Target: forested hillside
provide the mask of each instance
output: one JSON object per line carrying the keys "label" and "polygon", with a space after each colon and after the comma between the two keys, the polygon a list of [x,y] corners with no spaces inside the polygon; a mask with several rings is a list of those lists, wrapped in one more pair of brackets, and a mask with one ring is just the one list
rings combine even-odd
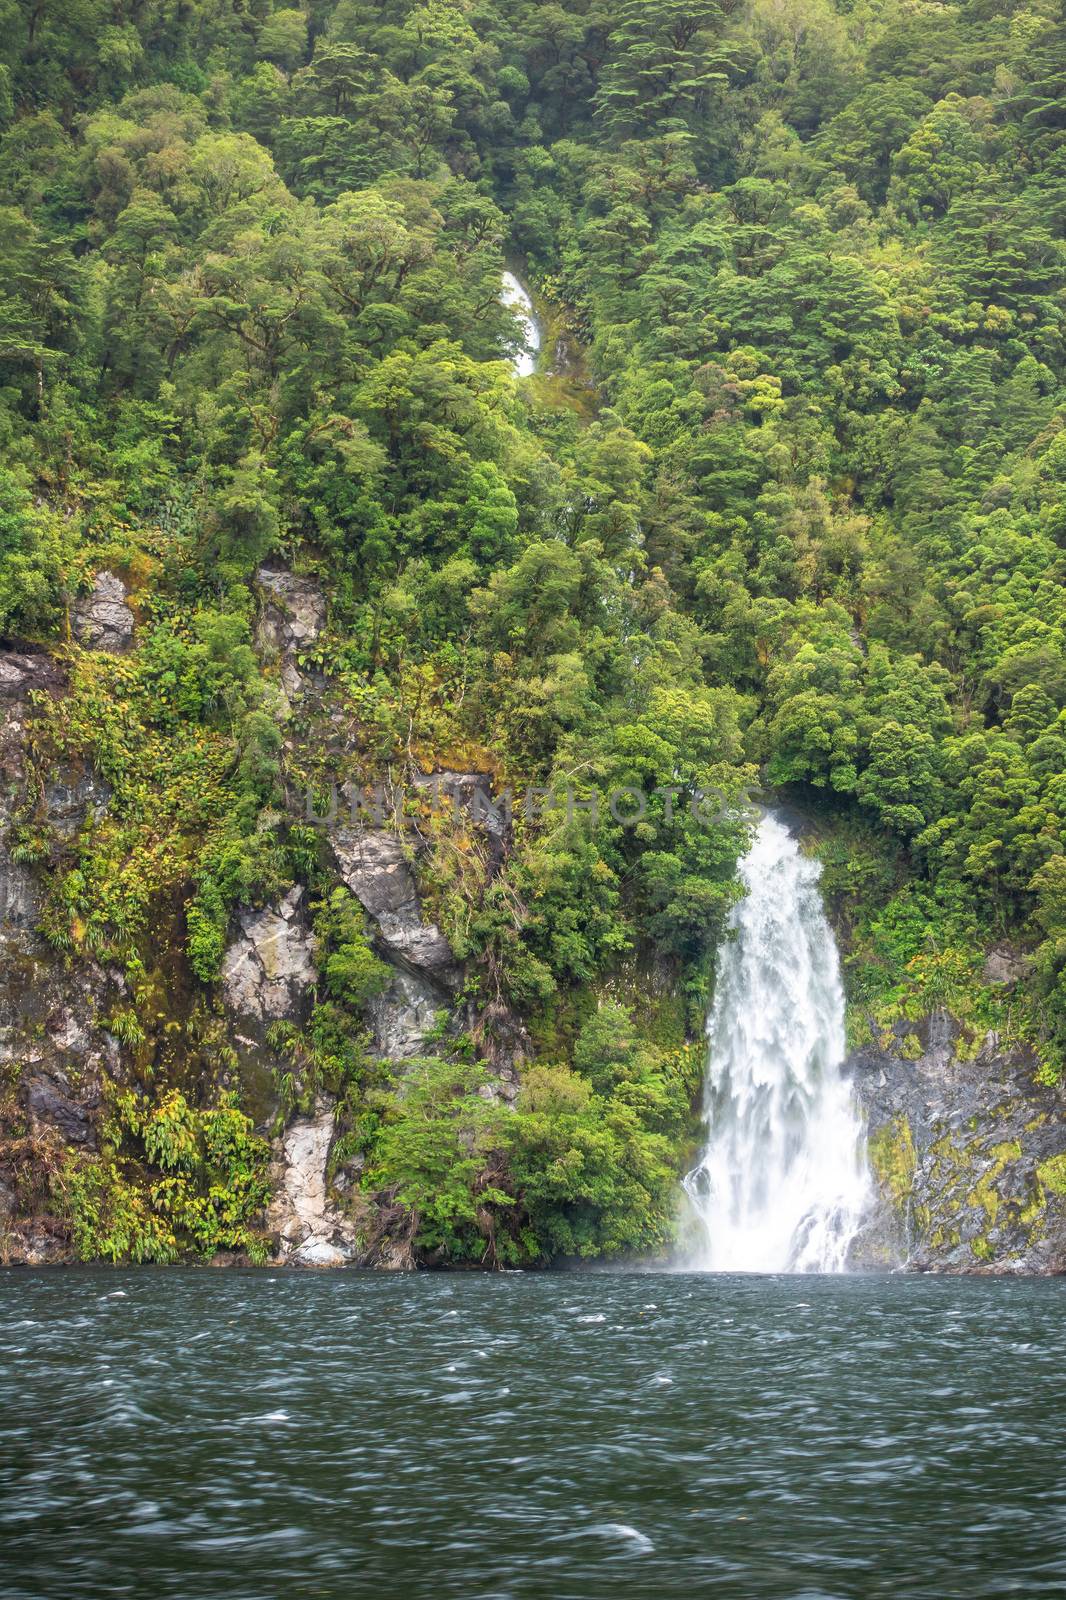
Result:
{"label": "forested hillside", "polygon": [[[25,763],[9,769],[6,846],[37,945],[8,959],[11,985],[96,983],[83,1021],[105,1041],[83,1133],[49,1129],[27,1109],[26,1078],[57,1001],[17,1015],[26,1029],[0,1079],[1,1161],[18,1213],[48,1212],[81,1253],[165,1260],[187,1251],[264,1251],[269,1143],[293,1113],[329,1106],[336,1196],[369,1241],[403,1232],[416,1259],[515,1262],[658,1248],[669,1238],[701,1074],[700,1019],[750,817],[729,802],[762,787],[810,818],[842,925],[856,1039],[944,1004],[973,1032],[1027,1041],[1053,1080],[1066,1052],[1066,393],[1066,32],[1054,1],[945,5],[906,0],[574,0],[311,1],[305,9],[244,0],[0,0],[0,653],[34,684],[18,721]],[[399,793],[424,919],[446,938],[436,1024],[401,1061],[374,1040],[370,1017],[394,970],[347,843],[307,815],[369,783]],[[239,919],[288,903],[309,915],[309,991],[235,1037],[221,978]],[[584,803],[525,807],[492,839],[465,808],[430,806],[419,781],[443,770],[519,796],[534,786]],[[505,262],[529,281],[551,334],[534,377],[513,376],[518,327],[499,297]],[[289,653],[262,626],[273,583],[315,613]],[[986,981],[986,953],[1004,943],[1032,957],[1025,982],[1007,993]],[[641,818],[615,816],[606,798],[624,786],[649,797]]]}

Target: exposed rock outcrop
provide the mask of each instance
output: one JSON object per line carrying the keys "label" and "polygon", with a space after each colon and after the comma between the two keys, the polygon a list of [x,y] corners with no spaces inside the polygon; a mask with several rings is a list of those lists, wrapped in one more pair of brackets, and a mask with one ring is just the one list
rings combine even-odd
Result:
{"label": "exposed rock outcrop", "polygon": [[1028,975],[1033,965],[1031,957],[1017,951],[1006,945],[996,947],[990,951],[985,960],[983,970],[983,976],[988,983],[1010,987],[1020,981]]}
{"label": "exposed rock outcrop", "polygon": [[11,944],[22,944],[29,940],[37,920],[39,908],[39,896],[32,872],[24,865],[13,860],[6,848],[0,845],[0,951]]}
{"label": "exposed rock outcrop", "polygon": [[31,949],[39,907],[39,893],[31,868],[14,858],[9,829],[14,814],[24,799],[27,774],[25,751],[31,692],[58,693],[64,684],[64,675],[47,655],[14,652],[0,654],[0,952]]}
{"label": "exposed rock outcrop", "polygon": [[[940,1012],[921,1026],[900,1025],[899,1047],[860,1049],[849,1063],[868,1122],[870,1160],[879,1196],[853,1248],[852,1261],[857,1266],[903,1266],[920,1271],[1004,1273],[1066,1273],[1066,1099],[1061,1088],[1044,1087],[1035,1080],[1035,1063],[1026,1051],[1003,1052],[992,1034],[974,1059],[961,1059],[956,1047],[959,1030],[951,1018]],[[904,1054],[903,1034],[914,1036]]]}
{"label": "exposed rock outcrop", "polygon": [[72,1259],[69,1229],[56,1212],[47,1187],[62,1150],[95,1150],[106,1081],[123,1081],[123,1065],[118,1041],[107,1031],[106,1019],[127,1000],[123,975],[90,962],[68,970],[47,959],[36,959],[35,948],[12,959],[7,953],[0,972],[0,1095],[6,1090],[8,1114],[0,1135],[0,1260],[40,1264]]}
{"label": "exposed rock outcrop", "polygon": [[298,886],[289,891],[276,908],[257,910],[243,909],[238,914],[239,932],[227,952],[223,967],[223,984],[226,1002],[238,1015],[263,1020],[298,1016],[303,1009],[307,990],[315,983],[314,942],[304,914],[304,891]]}
{"label": "exposed rock outcrop", "polygon": [[86,648],[111,652],[120,652],[129,649],[133,642],[134,618],[127,601],[127,588],[120,578],[108,571],[101,571],[96,575],[91,592],[77,601],[74,608],[73,629],[75,636]]}
{"label": "exposed rock outcrop", "polygon": [[77,771],[66,769],[60,771],[45,787],[44,798],[47,821],[54,832],[63,838],[70,838],[80,830],[88,818],[99,819],[106,812],[111,796],[110,787],[90,768]]}
{"label": "exposed rock outcrop", "polygon": [[99,1102],[99,1084],[94,1082],[91,1095],[86,1096],[83,1084],[76,1093],[68,1074],[57,1066],[51,1076],[44,1073],[33,1073],[24,1082],[24,1105],[35,1121],[55,1127],[68,1142],[81,1146],[94,1146],[96,1141],[93,1114]]}
{"label": "exposed rock outcrop", "polygon": [[[42,850],[72,860],[80,829],[102,819],[112,799],[107,784],[86,764],[57,761],[34,769],[27,761],[26,736],[32,714],[31,690],[61,695],[67,675],[48,655],[0,653],[0,1062],[6,1140],[0,1152],[0,1258],[35,1263],[73,1259],[71,1232],[47,1180],[74,1152],[85,1158],[98,1149],[110,1083],[136,1085],[151,1051],[181,1072],[194,1057],[182,1033],[191,1000],[179,962],[153,975],[170,1020],[162,1046],[153,1034],[122,1047],[109,1029],[134,1018],[133,998],[121,973],[78,956],[65,961],[36,930],[42,903],[34,864]],[[418,853],[428,848],[435,831],[400,819],[393,827],[357,811],[328,826],[336,869],[363,905],[377,951],[392,967],[391,982],[366,1008],[376,1054],[399,1064],[437,1048],[431,1037],[443,1008],[453,1006],[462,973],[444,934],[423,907],[417,876]],[[330,1174],[330,1155],[337,1127],[331,1099],[320,1094],[312,1113],[295,1115],[274,1144],[273,1195],[266,1220],[280,1262],[303,1266],[371,1265],[395,1269],[413,1267],[415,1216],[389,1193],[369,1199],[359,1192],[360,1157]],[[309,924],[306,889],[296,886],[276,904],[236,911],[221,984],[230,1018],[217,1037],[237,1049],[240,1074],[247,1108],[261,1131],[271,1128],[278,1113],[277,1061],[267,1047],[267,1024],[278,1019],[306,1020],[317,978],[315,940]],[[325,605],[314,583],[266,570],[258,575],[264,600],[258,643],[281,660],[284,691],[305,696],[300,715],[314,716],[313,678],[299,672],[298,657],[325,625]],[[510,815],[493,801],[490,776],[448,771],[415,782],[437,813],[451,809],[460,828],[496,871],[509,845]],[[79,638],[92,649],[121,649],[132,642],[133,622],[120,581],[103,573],[75,613]],[[513,1100],[528,1041],[517,1018],[501,1010],[484,1021],[484,1052],[499,1080],[492,1094]],[[331,719],[326,733],[344,743],[344,725]],[[455,1024],[474,1028],[480,1019],[470,1011]]]}
{"label": "exposed rock outcrop", "polygon": [[324,1099],[316,1103],[313,1117],[298,1117],[290,1123],[277,1147],[274,1171],[274,1196],[267,1215],[267,1226],[276,1233],[279,1242],[278,1259],[286,1265],[314,1267],[337,1267],[349,1264],[360,1254],[356,1228],[329,1197],[328,1164],[334,1129],[333,1105]]}
{"label": "exposed rock outcrop", "polygon": [[326,603],[321,589],[315,580],[299,577],[289,571],[264,567],[257,572],[257,582],[263,601],[256,637],[261,652],[267,660],[279,660],[281,682],[285,697],[290,704],[306,691],[307,684],[299,665],[299,655],[316,640],[326,622]]}
{"label": "exposed rock outcrop", "polygon": [[389,958],[415,972],[429,975],[432,979],[450,989],[459,980],[455,958],[444,935],[435,924],[424,922],[414,877],[400,834],[388,830],[342,826],[333,833],[331,841],[341,876],[375,922],[383,950]]}
{"label": "exposed rock outcrop", "polygon": [[389,987],[369,1002],[367,1008],[372,1028],[375,1049],[382,1056],[398,1062],[419,1055],[425,1049],[427,1037],[434,1024],[442,1002],[439,991],[418,974],[398,968]]}
{"label": "exposed rock outcrop", "polygon": [[435,811],[463,819],[481,832],[487,845],[490,870],[493,875],[499,870],[511,838],[511,818],[508,806],[494,796],[492,775],[488,773],[469,773],[443,769],[430,774],[415,776],[413,787],[430,798]]}
{"label": "exposed rock outcrop", "polygon": [[65,682],[62,671],[48,655],[25,652],[0,652],[0,699],[8,703],[24,702],[29,693],[34,690],[56,693]]}

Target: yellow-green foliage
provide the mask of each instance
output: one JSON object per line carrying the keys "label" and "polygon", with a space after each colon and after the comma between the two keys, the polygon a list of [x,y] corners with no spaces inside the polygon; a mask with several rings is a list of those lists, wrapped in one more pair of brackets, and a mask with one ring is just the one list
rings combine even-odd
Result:
{"label": "yellow-green foliage", "polygon": [[151,903],[187,880],[205,837],[222,825],[234,800],[225,778],[233,760],[233,741],[218,729],[179,724],[160,725],[156,692],[138,661],[77,651],[70,657],[70,692],[44,712],[35,740],[43,761],[89,762],[113,791],[106,812],[78,841],[75,859],[54,882],[44,918],[45,930],[55,943],[98,954],[124,955],[148,928]]}
{"label": "yellow-green foliage", "polygon": [[1066,1153],[1051,1157],[1037,1166],[1037,1175],[1040,1181],[1046,1189],[1057,1195],[1066,1195]]}
{"label": "yellow-green foliage", "polygon": [[967,1197],[969,1204],[979,1206],[986,1212],[990,1226],[995,1224],[1002,1201],[998,1186],[998,1182],[1007,1164],[1021,1158],[1021,1146],[1017,1140],[1002,1142],[992,1147],[988,1154],[992,1159],[992,1164],[984,1173]]}
{"label": "yellow-green foliage", "polygon": [[57,1180],[57,1193],[71,1226],[74,1247],[82,1259],[171,1262],[189,1254],[208,1256],[221,1249],[245,1252],[254,1260],[265,1259],[265,1240],[254,1224],[269,1194],[266,1176],[268,1145],[253,1133],[250,1119],[239,1110],[234,1095],[225,1092],[213,1108],[193,1109],[179,1089],[169,1089],[155,1102],[131,1090],[115,1090],[100,1156],[72,1153]]}
{"label": "yellow-green foliage", "polygon": [[905,1115],[901,1115],[881,1128],[869,1138],[868,1155],[871,1167],[880,1184],[888,1191],[897,1207],[903,1208],[911,1194],[916,1164],[915,1152],[910,1124]]}
{"label": "yellow-green foliage", "polygon": [[145,1187],[130,1179],[113,1157],[72,1154],[57,1182],[57,1197],[70,1223],[75,1250],[82,1260],[101,1259],[136,1262],[170,1262],[179,1258],[179,1242],[167,1218],[154,1209]]}

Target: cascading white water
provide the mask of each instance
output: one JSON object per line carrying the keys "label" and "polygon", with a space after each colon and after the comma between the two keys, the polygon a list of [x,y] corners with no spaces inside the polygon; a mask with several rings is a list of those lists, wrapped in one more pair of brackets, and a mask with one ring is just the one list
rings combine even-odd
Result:
{"label": "cascading white water", "polygon": [[513,273],[506,271],[502,275],[501,302],[513,311],[521,328],[523,339],[523,346],[514,357],[512,363],[515,374],[520,377],[530,376],[534,372],[541,341],[541,335],[530,296],[525,288]]}
{"label": "cascading white water", "polygon": [[707,1141],[700,1162],[683,1180],[697,1216],[701,1238],[692,1265],[714,1271],[841,1272],[867,1198],[868,1178],[862,1127],[851,1088],[840,1072],[845,1053],[844,1002],[837,951],[818,890],[819,865],[803,856],[788,830],[773,815],[765,815],[739,869],[746,892],[729,917],[734,937],[723,945],[708,1027],[709,1046],[705,1098]]}

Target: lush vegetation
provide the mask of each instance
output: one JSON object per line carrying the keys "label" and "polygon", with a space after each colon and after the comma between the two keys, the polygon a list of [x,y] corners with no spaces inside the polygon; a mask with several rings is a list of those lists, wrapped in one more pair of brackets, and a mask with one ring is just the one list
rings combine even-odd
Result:
{"label": "lush vegetation", "polygon": [[[0,80],[0,632],[48,646],[68,667],[69,693],[39,710],[35,762],[84,761],[109,785],[107,812],[73,838],[49,836],[32,795],[11,844],[48,882],[42,927],[63,960],[101,959],[125,969],[132,1003],[116,1030],[136,1059],[139,1101],[120,1101],[115,1163],[68,1177],[83,1248],[157,1255],[173,1248],[240,1247],[261,1179],[247,1151],[226,1218],[210,1198],[221,1178],[206,1117],[231,1117],[226,1074],[175,1050],[164,994],[180,966],[183,1002],[207,1029],[233,907],[304,882],[314,893],[323,974],[310,1023],[276,1034],[282,1105],[334,1092],[365,1191],[407,1207],[427,1255],[507,1260],[654,1247],[668,1235],[673,1177],[690,1133],[694,1078],[682,1014],[660,1027],[671,988],[698,1018],[747,826],[741,810],[693,818],[692,797],[737,795],[758,779],[818,814],[832,889],[852,925],[852,998],[874,1028],[942,1004],[1029,1039],[1053,1074],[1066,1052],[1066,429],[1063,424],[1066,35],[1052,0],[747,0],[574,0],[309,0],[305,7],[219,0],[37,0],[4,8]],[[485,1098],[484,1030],[442,1027],[439,1054],[410,1071],[402,1092],[367,1050],[363,1010],[383,978],[357,909],[336,888],[301,797],[335,776],[402,780],[437,765],[492,772],[502,784],[570,787],[585,801],[623,785],[659,792],[632,827],[601,806],[520,818],[502,867],[455,829],[436,836],[425,889],[467,972],[467,1015],[521,1012],[538,1048],[514,1111]],[[340,755],[306,709],[285,725],[279,687],[253,649],[256,567],[268,556],[322,580],[330,613],[312,662],[347,742]],[[497,296],[505,254],[522,265],[594,381],[512,377],[515,324]],[[94,656],[69,639],[70,603],[104,566],[127,582],[140,624],[135,654]],[[980,983],[984,950],[1005,939],[1032,951],[1032,978],[1007,1007]],[[164,1162],[156,1124],[186,1153]]]}

